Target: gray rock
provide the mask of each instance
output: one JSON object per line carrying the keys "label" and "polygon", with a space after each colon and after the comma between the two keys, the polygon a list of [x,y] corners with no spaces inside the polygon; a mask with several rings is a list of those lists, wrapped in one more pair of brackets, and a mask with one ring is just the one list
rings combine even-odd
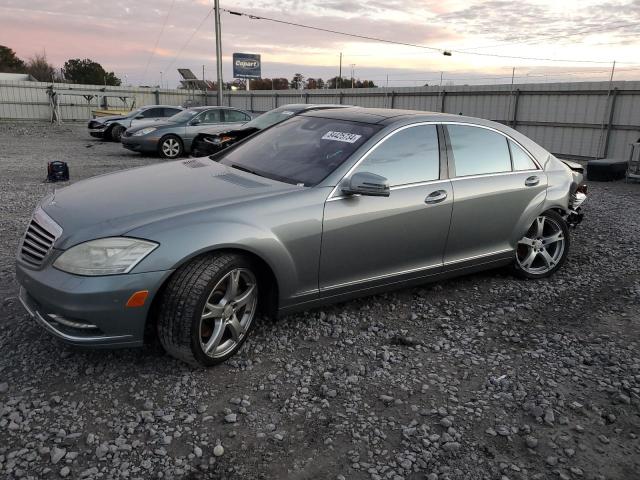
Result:
{"label": "gray rock", "polygon": [[66,451],[65,449],[61,449],[57,447],[53,447],[50,452],[50,455],[51,463],[55,465],[56,464],[66,455]]}

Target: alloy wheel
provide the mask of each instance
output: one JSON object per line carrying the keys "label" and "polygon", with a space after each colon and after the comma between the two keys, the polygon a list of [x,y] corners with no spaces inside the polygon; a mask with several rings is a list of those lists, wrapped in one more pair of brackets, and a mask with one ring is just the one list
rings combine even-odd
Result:
{"label": "alloy wheel", "polygon": [[176,139],[172,138],[168,138],[163,142],[162,146],[162,150],[166,157],[170,158],[174,158],[179,154],[180,150],[180,144]]}
{"label": "alloy wheel", "polygon": [[201,315],[199,330],[200,344],[204,353],[211,358],[218,358],[223,357],[235,349],[247,333],[254,318],[258,297],[256,276],[248,269],[238,268],[229,272],[217,283],[208,296]]}
{"label": "alloy wheel", "polygon": [[516,258],[519,265],[525,272],[536,275],[546,274],[550,271],[559,263],[562,258],[565,248],[566,241],[563,230],[558,222],[548,216],[542,215],[537,217],[525,235],[518,243],[516,254]]}

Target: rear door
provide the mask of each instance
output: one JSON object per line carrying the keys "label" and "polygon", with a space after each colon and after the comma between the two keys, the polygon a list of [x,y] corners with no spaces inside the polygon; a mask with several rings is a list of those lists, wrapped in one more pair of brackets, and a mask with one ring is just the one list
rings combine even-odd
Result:
{"label": "rear door", "polygon": [[170,117],[182,111],[182,109],[176,108],[166,107],[162,110],[164,110],[164,115],[162,115],[166,118]]}
{"label": "rear door", "polygon": [[389,283],[435,274],[441,270],[453,201],[452,188],[440,156],[439,137],[436,125],[422,124],[402,128],[392,133],[375,146],[349,176],[356,172],[376,173],[388,179],[391,190],[389,197],[358,196],[343,196],[338,189],[327,201],[325,206],[320,267],[320,288],[323,295],[330,296]]}
{"label": "rear door", "polygon": [[489,260],[494,256],[508,256],[515,248],[518,240],[530,225],[546,195],[547,179],[545,174],[522,147],[504,134],[488,127],[466,124],[446,124],[448,144],[450,174],[452,181],[454,200],[450,231],[444,258],[445,266],[454,267]]}
{"label": "rear door", "polygon": [[239,126],[251,120],[250,116],[243,112],[237,110],[229,109],[225,109],[223,112],[224,124],[234,124],[234,126]]}
{"label": "rear door", "polygon": [[187,148],[198,133],[208,130],[217,125],[222,125],[223,119],[221,113],[223,109],[215,108],[203,111],[186,124],[184,141]]}

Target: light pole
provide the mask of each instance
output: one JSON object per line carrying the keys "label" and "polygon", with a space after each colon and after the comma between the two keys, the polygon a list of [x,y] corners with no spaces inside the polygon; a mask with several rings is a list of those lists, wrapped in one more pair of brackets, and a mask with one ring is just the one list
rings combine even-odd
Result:
{"label": "light pole", "polygon": [[355,64],[350,64],[351,68],[351,87],[353,90],[354,86],[354,70]]}
{"label": "light pole", "polygon": [[217,79],[217,102],[220,107],[223,103],[222,78],[222,62],[221,39],[220,10],[219,4],[219,0],[214,0],[215,18],[215,28],[216,50]]}

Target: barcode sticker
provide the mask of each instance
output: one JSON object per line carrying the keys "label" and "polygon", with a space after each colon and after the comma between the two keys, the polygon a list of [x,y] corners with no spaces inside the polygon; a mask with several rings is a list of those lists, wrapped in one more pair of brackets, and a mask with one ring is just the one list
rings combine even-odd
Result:
{"label": "barcode sticker", "polygon": [[330,140],[343,142],[348,143],[354,143],[360,139],[361,135],[351,133],[343,132],[329,131],[322,136],[322,140]]}

